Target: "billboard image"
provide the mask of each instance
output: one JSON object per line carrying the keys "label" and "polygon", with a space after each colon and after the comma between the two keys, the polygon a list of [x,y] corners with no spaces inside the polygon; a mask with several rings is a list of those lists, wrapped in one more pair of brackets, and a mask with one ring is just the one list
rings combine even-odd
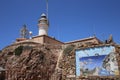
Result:
{"label": "billboard image", "polygon": [[119,75],[118,64],[116,60],[115,52],[115,48],[112,46],[102,46],[102,47],[86,48],[87,49],[77,50],[76,53],[76,76],[110,76]]}

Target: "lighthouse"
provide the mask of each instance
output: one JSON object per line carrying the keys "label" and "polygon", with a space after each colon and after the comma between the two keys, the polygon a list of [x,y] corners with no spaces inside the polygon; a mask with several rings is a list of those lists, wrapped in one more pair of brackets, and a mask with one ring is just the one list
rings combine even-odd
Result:
{"label": "lighthouse", "polygon": [[45,14],[43,13],[38,21],[38,31],[39,29],[38,34],[39,36],[44,35],[48,35],[48,26],[49,28],[48,20]]}

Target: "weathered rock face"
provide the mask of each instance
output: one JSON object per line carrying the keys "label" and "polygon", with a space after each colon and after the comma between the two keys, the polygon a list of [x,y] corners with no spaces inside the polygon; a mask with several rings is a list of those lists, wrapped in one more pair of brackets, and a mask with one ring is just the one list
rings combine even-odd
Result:
{"label": "weathered rock face", "polygon": [[67,46],[64,50],[62,55],[61,56],[58,67],[59,67],[58,70],[61,70],[62,75],[61,73],[62,79],[63,80],[75,80],[75,45],[71,45]]}
{"label": "weathered rock face", "polygon": [[54,47],[43,45],[33,44],[32,46],[26,45],[22,45],[10,46],[6,48],[3,50],[2,51],[0,55],[0,67],[2,67],[6,69],[6,76],[7,80],[22,80],[20,79],[25,80],[50,80],[53,73],[54,73],[56,66],[59,54],[61,50],[60,48],[56,47],[52,48]]}

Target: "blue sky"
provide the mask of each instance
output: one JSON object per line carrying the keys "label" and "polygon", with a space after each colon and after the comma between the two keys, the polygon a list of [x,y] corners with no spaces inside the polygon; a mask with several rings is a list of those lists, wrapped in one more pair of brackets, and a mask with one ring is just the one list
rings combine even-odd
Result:
{"label": "blue sky", "polygon": [[[59,41],[65,42],[73,40],[80,39],[92,36],[95,34],[100,40],[104,40],[108,38],[110,34],[112,34],[115,41],[115,42],[120,43],[120,35],[119,37],[120,29],[120,0],[48,0],[49,4],[49,12],[48,10],[50,26],[49,27],[49,35],[52,36],[56,37],[56,39],[61,40]],[[20,37],[19,32],[23,24],[26,24],[29,30],[32,31],[34,36],[38,34],[38,31],[37,22],[43,12],[46,12],[46,0],[0,0],[0,45],[0,49],[10,44],[15,41],[15,39]]]}

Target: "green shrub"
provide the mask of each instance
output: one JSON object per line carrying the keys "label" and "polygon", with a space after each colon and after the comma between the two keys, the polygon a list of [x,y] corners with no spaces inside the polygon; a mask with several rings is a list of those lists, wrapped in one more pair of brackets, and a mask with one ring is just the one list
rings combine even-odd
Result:
{"label": "green shrub", "polygon": [[75,46],[74,45],[70,45],[66,47],[63,52],[65,55],[69,55],[72,50],[73,50]]}
{"label": "green shrub", "polygon": [[21,46],[17,47],[14,51],[16,56],[20,56],[23,50],[23,46]]}

